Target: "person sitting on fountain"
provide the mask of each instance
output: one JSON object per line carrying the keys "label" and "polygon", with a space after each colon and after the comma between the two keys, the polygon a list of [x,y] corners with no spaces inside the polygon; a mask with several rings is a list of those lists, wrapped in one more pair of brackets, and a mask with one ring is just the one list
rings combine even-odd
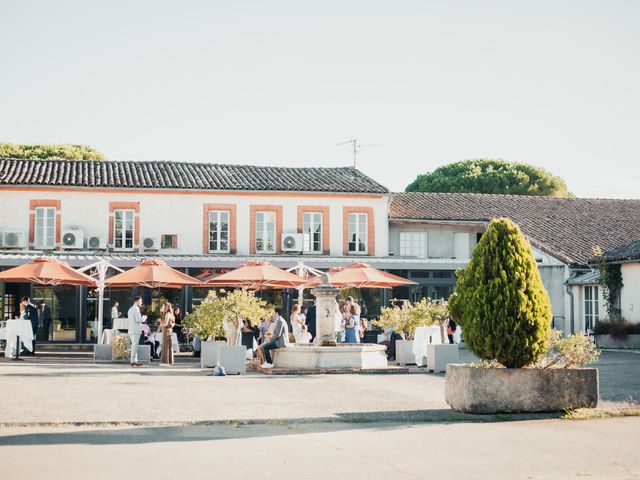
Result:
{"label": "person sitting on fountain", "polygon": [[274,349],[286,347],[286,340],[288,336],[288,330],[286,322],[277,312],[274,312],[271,320],[274,325],[274,329],[273,334],[268,342],[262,344],[258,350],[258,356],[261,362],[264,361],[261,365],[262,368],[273,368],[273,363],[270,351]]}

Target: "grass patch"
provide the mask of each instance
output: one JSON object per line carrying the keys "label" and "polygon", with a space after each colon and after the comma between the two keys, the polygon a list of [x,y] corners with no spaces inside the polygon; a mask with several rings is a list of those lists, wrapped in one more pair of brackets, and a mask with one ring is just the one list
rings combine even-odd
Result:
{"label": "grass patch", "polygon": [[597,419],[616,418],[640,416],[640,405],[636,402],[624,402],[621,406],[607,409],[584,409],[568,410],[558,418],[566,420],[584,420]]}

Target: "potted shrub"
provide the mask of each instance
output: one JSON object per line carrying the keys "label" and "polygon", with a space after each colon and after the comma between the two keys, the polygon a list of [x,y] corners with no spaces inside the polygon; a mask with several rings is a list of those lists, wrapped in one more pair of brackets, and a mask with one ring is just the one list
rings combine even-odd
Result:
{"label": "potted shrub", "polygon": [[599,348],[637,349],[640,348],[640,324],[631,322],[624,319],[599,320],[594,329],[595,341]]}
{"label": "potted shrub", "polygon": [[[586,355],[572,362],[544,362],[545,356],[553,345],[550,328],[552,316],[549,298],[541,279],[530,245],[523,237],[517,225],[507,219],[494,219],[477,246],[467,267],[458,274],[458,284],[449,302],[451,315],[460,325],[464,332],[466,346],[484,362],[480,367],[471,365],[448,365],[446,375],[445,394],[446,401],[453,409],[471,413],[528,412],[548,411],[596,406],[598,399],[598,375],[596,369],[579,368],[594,358]],[[569,345],[590,340],[584,336],[567,339]]]}
{"label": "potted shrub", "polygon": [[[246,348],[240,344],[241,337],[239,333],[243,319],[247,319],[254,325],[264,318],[269,310],[267,303],[257,298],[252,291],[244,289],[229,292],[221,291],[219,294],[212,290],[203,301],[201,305],[197,306],[184,320],[185,324],[191,328],[193,333],[199,335],[202,340],[201,345],[201,367],[212,367],[218,364],[224,366],[228,373],[243,373],[245,365],[244,361]],[[215,341],[222,338],[226,338],[226,342]],[[241,366],[237,359],[242,359]],[[223,344],[227,348],[220,348]]]}

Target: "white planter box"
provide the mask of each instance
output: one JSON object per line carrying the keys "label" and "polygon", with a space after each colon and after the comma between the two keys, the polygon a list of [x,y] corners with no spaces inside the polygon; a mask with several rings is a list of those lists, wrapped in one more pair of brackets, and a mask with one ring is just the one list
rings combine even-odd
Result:
{"label": "white planter box", "polygon": [[396,363],[402,365],[415,364],[415,356],[413,352],[413,348],[414,340],[396,340]]}
{"label": "white planter box", "polygon": [[226,375],[233,374],[246,374],[246,347],[242,345],[236,346],[221,345],[219,353],[220,365],[224,367]]}
{"label": "white planter box", "polygon": [[202,342],[201,347],[201,368],[210,368],[214,367],[219,363],[225,370],[225,374],[242,374],[246,373],[246,347],[241,345],[239,346],[229,346],[223,341],[217,341],[213,342]]}
{"label": "white planter box", "polygon": [[201,343],[201,368],[213,367],[218,363],[219,347],[225,345],[226,347],[226,342],[222,341],[206,341]]}
{"label": "white planter box", "polygon": [[457,344],[427,344],[427,369],[436,372],[445,372],[447,364],[452,363],[459,363],[459,349]]}

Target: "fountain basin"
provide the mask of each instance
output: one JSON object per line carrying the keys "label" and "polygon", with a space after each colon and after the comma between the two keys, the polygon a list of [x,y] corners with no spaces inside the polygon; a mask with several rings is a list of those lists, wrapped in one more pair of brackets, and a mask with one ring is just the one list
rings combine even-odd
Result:
{"label": "fountain basin", "polygon": [[386,346],[377,344],[339,344],[335,346],[293,345],[274,350],[273,363],[275,368],[298,369],[376,369],[387,368]]}

